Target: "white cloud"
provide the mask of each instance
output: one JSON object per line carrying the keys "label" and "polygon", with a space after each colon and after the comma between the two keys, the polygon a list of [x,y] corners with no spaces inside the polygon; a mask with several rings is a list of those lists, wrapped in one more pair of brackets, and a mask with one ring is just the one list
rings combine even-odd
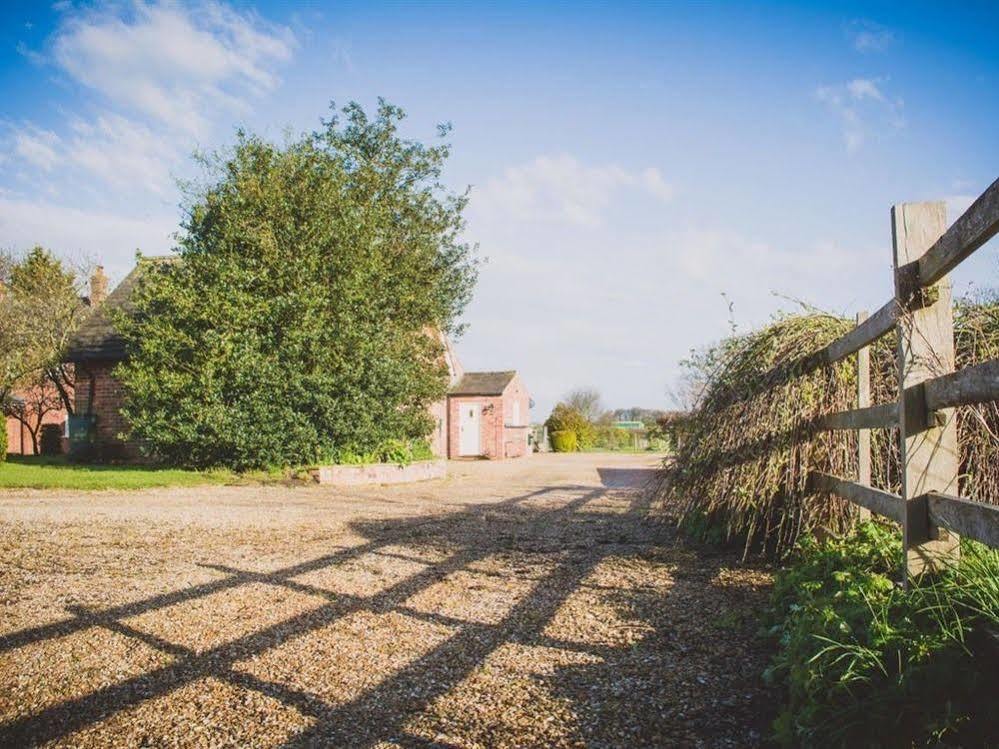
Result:
{"label": "white cloud", "polygon": [[861,101],[865,99],[870,99],[876,101],[884,101],[885,97],[879,88],[877,82],[869,79],[854,79],[846,84],[847,91],[854,100]]}
{"label": "white cloud", "polygon": [[51,170],[61,161],[57,151],[60,145],[60,137],[52,132],[29,125],[23,128],[15,130],[13,134],[13,150],[21,158],[31,164],[47,172]]}
{"label": "white cloud", "polygon": [[668,260],[671,268],[689,281],[706,283],[721,290],[740,288],[751,275],[757,283],[768,285],[767,291],[788,292],[802,288],[806,294],[821,287],[829,277],[844,273],[863,263],[864,253],[827,240],[815,242],[803,248],[787,248],[749,237],[729,229],[690,227],[663,238],[661,248],[655,254]]}
{"label": "white cloud", "polygon": [[649,167],[633,173],[617,165],[587,166],[568,154],[553,156],[541,156],[525,164],[508,168],[500,176],[489,179],[480,189],[473,192],[472,210],[482,215],[521,220],[550,220],[585,226],[599,225],[613,198],[625,189],[638,190],[658,201],[666,202],[672,199],[674,190],[664,179],[658,169]]}
{"label": "white cloud", "polygon": [[[103,112],[90,121],[71,116],[68,122],[68,131],[64,136],[29,125],[12,129],[8,145],[13,154],[27,165],[33,166],[45,174],[45,179],[36,182],[40,188],[52,192],[56,190],[56,183],[66,187],[76,178],[83,184],[93,185],[95,176],[103,185],[103,189],[126,189],[133,198],[138,190],[162,197],[171,192],[173,183],[169,165],[182,160],[188,148],[182,139],[152,130],[138,122],[110,112]],[[32,179],[27,173],[22,173],[25,180]],[[49,175],[58,166],[58,175]],[[55,182],[49,176],[58,177]]]}
{"label": "white cloud", "polygon": [[144,254],[164,254],[173,247],[172,233],[178,230],[177,219],[167,214],[157,214],[134,216],[80,209],[46,201],[21,199],[0,193],[0,247],[23,248],[38,244],[51,248],[63,256],[100,260],[115,280],[122,278],[134,263],[134,251],[140,247]]}
{"label": "white cloud", "polygon": [[173,183],[169,168],[171,162],[176,163],[183,155],[184,148],[177,140],[156,132],[135,121],[113,113],[104,113],[96,117],[94,121],[75,120],[70,124],[75,134],[67,145],[66,156],[71,163],[102,179],[112,187],[131,189],[139,188],[161,196],[168,193]]}
{"label": "white cloud", "polygon": [[169,2],[147,3],[137,2],[126,15],[114,5],[83,13],[75,12],[65,17],[51,44],[55,63],[74,80],[100,93],[110,102],[158,120],[166,127],[203,135],[208,124],[207,112],[241,107],[245,97],[272,89],[278,80],[272,66],[290,59],[295,41],[290,29],[268,25],[254,15],[238,12],[217,2],[198,8]]}
{"label": "white cloud", "polygon": [[88,194],[103,203],[175,200],[173,172],[183,170],[197,144],[210,139],[216,123],[231,121],[233,112],[244,111],[251,99],[267,92],[278,84],[277,68],[291,57],[296,42],[291,30],[268,23],[252,12],[237,11],[220,2],[196,3],[139,0],[129,4],[105,3],[89,6],[66,3],[57,8],[61,19],[41,54],[23,48],[19,51],[34,62],[56,66],[84,94],[79,110],[61,112],[64,124],[54,133],[31,123],[8,128],[0,148],[8,153],[10,174],[44,194]]}
{"label": "white cloud", "polygon": [[[729,334],[729,301],[735,304],[734,317],[741,330],[764,323],[775,310],[795,308],[793,301],[773,298],[774,292],[848,312],[883,301],[877,288],[889,286],[890,275],[864,274],[862,282],[854,282],[856,268],[885,266],[890,259],[883,247],[860,249],[828,241],[799,246],[784,245],[723,226],[673,226],[675,213],[656,230],[630,228],[624,221],[574,232],[567,248],[564,226],[539,226],[536,231],[496,226],[476,237],[490,250],[491,262],[482,269],[480,284],[466,318],[470,325],[469,333],[459,344],[459,352],[469,368],[521,368],[539,404],[534,416],[543,419],[558,397],[572,386],[598,381],[606,401],[613,404],[644,403],[665,407],[675,365],[692,349]],[[644,366],[623,364],[640,360]]]}
{"label": "white cloud", "polygon": [[906,124],[903,115],[904,101],[899,97],[892,97],[884,92],[885,79],[856,78],[842,84],[821,86],[814,91],[814,97],[839,119],[843,139],[848,153],[855,153],[873,136],[889,133],[904,128]]}
{"label": "white cloud", "polygon": [[856,50],[863,53],[872,52],[883,52],[897,42],[899,38],[896,32],[879,24],[866,20],[855,20],[846,27],[846,33]]}

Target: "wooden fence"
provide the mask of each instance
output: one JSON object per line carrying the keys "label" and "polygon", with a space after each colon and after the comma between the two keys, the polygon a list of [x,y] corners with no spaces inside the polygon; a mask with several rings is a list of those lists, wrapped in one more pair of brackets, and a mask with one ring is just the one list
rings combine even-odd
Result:
{"label": "wooden fence", "polygon": [[[959,555],[959,536],[966,536],[999,548],[999,507],[956,497],[960,462],[955,407],[999,400],[999,359],[955,371],[953,316],[949,273],[999,231],[999,180],[995,181],[951,227],[947,229],[944,202],[895,205],[891,213],[894,257],[895,296],[871,316],[859,315],[856,327],[832,343],[798,361],[788,363],[772,374],[788,379],[858,354],[858,408],[825,416],[816,427],[823,430],[859,430],[859,473],[857,481],[815,472],[809,477],[816,490],[829,492],[903,524],[904,578],[941,568]],[[893,330],[897,330],[899,398],[896,402],[870,405],[868,345]],[[900,431],[902,495],[871,488],[869,429],[890,427]]]}

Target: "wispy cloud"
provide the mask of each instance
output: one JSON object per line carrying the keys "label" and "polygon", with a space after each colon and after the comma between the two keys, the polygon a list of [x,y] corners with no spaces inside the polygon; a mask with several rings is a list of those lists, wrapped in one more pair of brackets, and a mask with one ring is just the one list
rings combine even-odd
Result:
{"label": "wispy cloud", "polygon": [[116,279],[122,278],[132,265],[137,244],[145,254],[163,254],[173,245],[171,235],[176,229],[176,220],[168,213],[122,215],[118,213],[79,209],[41,198],[18,198],[0,192],[0,232],[9,246],[24,247],[39,244],[55,249],[65,256],[99,260],[106,265],[110,274]]}
{"label": "wispy cloud", "polygon": [[239,108],[245,97],[273,89],[278,79],[271,65],[290,59],[295,39],[287,28],[270,26],[251,14],[243,14],[217,2],[199,8],[170,3],[137,3],[124,15],[116,5],[88,12],[67,14],[51,42],[54,63],[73,80],[101,94],[110,104],[160,120],[166,127],[202,134],[207,124],[206,112],[216,111],[221,107]]}
{"label": "wispy cloud", "polygon": [[59,136],[52,132],[38,128],[32,125],[28,125],[13,130],[13,150],[22,159],[32,165],[46,172],[50,171],[60,163],[60,157],[58,151],[61,142]]}
{"label": "wispy cloud", "polygon": [[82,97],[74,109],[61,111],[63,123],[52,132],[30,122],[8,126],[0,139],[10,157],[9,173],[49,194],[83,192],[103,195],[104,203],[116,203],[116,194],[133,204],[143,196],[161,202],[175,194],[172,173],[198,143],[210,139],[219,122],[231,122],[233,114],[247,110],[253,100],[278,86],[280,68],[292,55],[298,43],[290,29],[269,23],[251,11],[239,11],[219,1],[201,4],[160,0],[149,2],[138,0],[134,3],[60,4],[58,26],[38,51],[21,45],[17,51],[33,63],[50,67]]}
{"label": "wispy cloud", "polygon": [[904,102],[902,98],[889,96],[883,88],[888,79],[857,78],[842,84],[819,86],[814,93],[814,97],[839,119],[843,139],[848,153],[855,153],[872,137],[904,128],[906,124],[903,114]]}
{"label": "wispy cloud", "polygon": [[861,101],[868,99],[881,102],[885,101],[884,95],[875,81],[867,79],[854,79],[846,84],[846,88],[851,98],[857,101]]}
{"label": "wispy cloud", "polygon": [[173,182],[169,165],[183,158],[184,148],[181,141],[147,127],[136,121],[107,111],[89,122],[78,118],[70,123],[74,134],[67,144],[66,153],[67,161],[97,177],[113,188],[140,188],[161,196],[169,193]]}
{"label": "wispy cloud", "polygon": [[845,32],[856,50],[863,53],[874,52],[883,52],[900,40],[897,32],[893,30],[869,20],[863,19],[856,19],[845,26]]}
{"label": "wispy cloud", "polygon": [[507,168],[501,175],[490,179],[480,189],[473,192],[473,210],[483,214],[521,220],[548,220],[586,226],[598,225],[613,198],[624,190],[636,190],[658,201],[667,202],[672,199],[675,190],[665,180],[659,170],[653,167],[630,171],[616,165],[590,166],[567,154],[552,156],[540,156],[528,163]]}

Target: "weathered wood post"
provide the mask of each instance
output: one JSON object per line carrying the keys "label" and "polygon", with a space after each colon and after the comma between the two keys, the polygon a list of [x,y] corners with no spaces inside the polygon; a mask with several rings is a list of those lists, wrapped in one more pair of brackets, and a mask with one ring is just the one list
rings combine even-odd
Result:
{"label": "weathered wood post", "polygon": [[[857,378],[858,408],[865,408],[871,405],[870,380],[870,346],[864,346],[857,352]],[[872,478],[871,449],[871,429],[859,429],[858,434],[858,482],[867,486],[871,485]],[[859,517],[861,521],[870,520],[872,513],[868,508],[859,507]],[[856,322],[858,326],[869,317],[867,310],[857,313]]]}
{"label": "weathered wood post", "polygon": [[[943,202],[896,205],[891,209],[895,275],[896,301],[901,307],[898,318],[899,423],[902,469],[902,497],[906,504],[903,527],[904,579],[907,585],[909,577],[935,571],[958,559],[959,538],[948,530],[930,527],[925,494],[932,491],[956,494],[959,469],[958,441],[954,408],[928,413],[921,382],[954,371],[955,360],[950,279],[946,275],[930,289],[921,289],[916,263],[946,230],[946,208]],[[911,395],[905,398],[905,388],[913,388]]]}

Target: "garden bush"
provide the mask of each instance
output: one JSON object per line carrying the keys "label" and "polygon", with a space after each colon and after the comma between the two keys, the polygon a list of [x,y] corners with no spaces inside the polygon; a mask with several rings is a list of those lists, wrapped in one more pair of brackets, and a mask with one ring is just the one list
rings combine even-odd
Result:
{"label": "garden bush", "polygon": [[549,432],[553,434],[559,431],[570,431],[575,434],[578,447],[574,449],[586,449],[591,447],[595,444],[596,435],[594,427],[579,410],[565,403],[559,403],[554,408],[546,423]]}
{"label": "garden bush", "polygon": [[578,438],[576,432],[569,430],[559,430],[551,433],[551,437],[552,447],[555,452],[574,452],[579,450]]}
{"label": "garden bush", "polygon": [[965,541],[961,564],[937,577],[920,579],[908,592],[894,584],[902,556],[899,533],[879,523],[866,522],[844,537],[818,542],[804,536],[791,565],[776,575],[768,633],[778,641],[778,651],[765,677],[786,689],[786,701],[775,724],[776,737],[784,746],[987,746],[999,743],[999,730],[992,703],[999,690],[999,648],[995,637],[999,623],[999,553]]}

